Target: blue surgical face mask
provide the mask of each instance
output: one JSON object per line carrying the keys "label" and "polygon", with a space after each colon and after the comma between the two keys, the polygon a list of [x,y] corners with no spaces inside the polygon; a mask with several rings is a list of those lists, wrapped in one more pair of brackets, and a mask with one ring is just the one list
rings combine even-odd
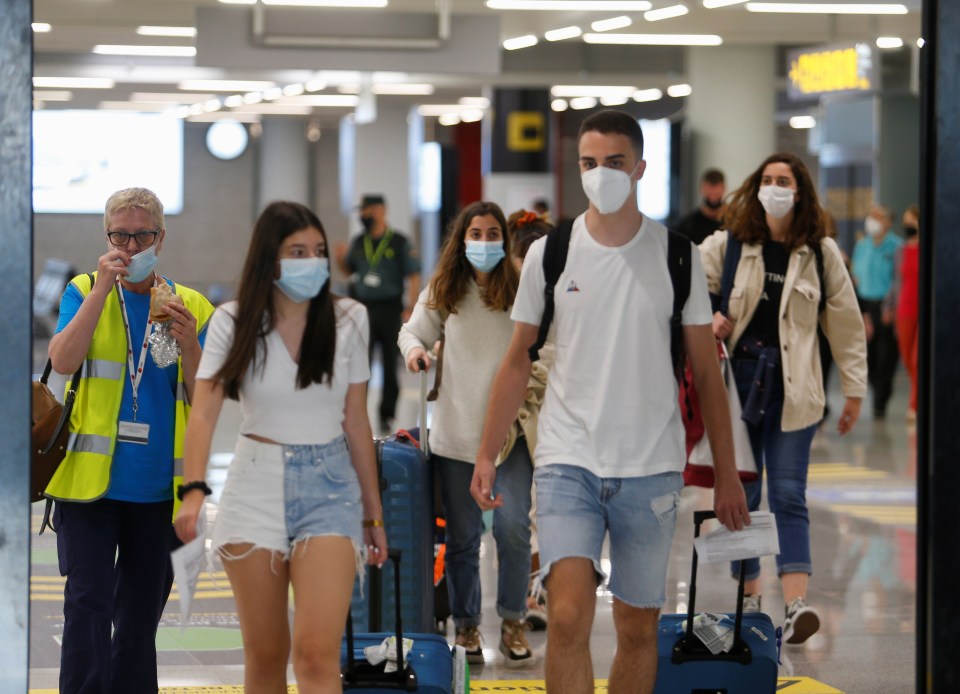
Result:
{"label": "blue surgical face mask", "polygon": [[155,245],[131,257],[131,261],[127,267],[128,274],[124,279],[129,282],[134,283],[138,283],[146,279],[153,271],[158,261]]}
{"label": "blue surgical face mask", "polygon": [[466,243],[466,250],[465,254],[467,259],[476,270],[484,273],[489,272],[495,268],[505,256],[502,241],[497,241],[485,242],[468,240]]}
{"label": "blue surgical face mask", "polygon": [[325,258],[315,258],[294,259],[290,258],[280,260],[281,268],[281,277],[274,280],[274,284],[289,298],[297,304],[315,298],[329,279],[329,260]]}

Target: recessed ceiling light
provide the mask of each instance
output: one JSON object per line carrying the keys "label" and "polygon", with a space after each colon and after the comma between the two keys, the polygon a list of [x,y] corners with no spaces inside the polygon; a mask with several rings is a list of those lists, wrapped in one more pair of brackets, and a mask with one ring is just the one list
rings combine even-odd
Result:
{"label": "recessed ceiling light", "polygon": [[303,94],[305,90],[305,85],[301,83],[295,83],[284,86],[282,91],[284,96],[297,96]]}
{"label": "recessed ceiling light", "polygon": [[609,86],[587,85],[556,85],[551,88],[551,95],[557,97],[568,97],[591,96],[599,97],[604,96],[621,95],[629,97],[636,91],[636,86]]}
{"label": "recessed ceiling light", "polygon": [[382,8],[388,6],[388,0],[262,0],[264,5],[277,6],[325,7],[356,8]]}
{"label": "recessed ceiling light", "polygon": [[579,110],[587,109],[595,107],[598,102],[597,98],[590,96],[586,97],[577,97],[569,100],[569,104],[572,109]]}
{"label": "recessed ceiling light", "polygon": [[548,31],[544,33],[544,38],[548,41],[559,41],[578,37],[582,35],[582,29],[576,25]]}
{"label": "recessed ceiling light", "polygon": [[632,97],[634,101],[641,102],[645,102],[658,100],[663,97],[663,91],[657,88],[650,88],[652,89],[637,90]]}
{"label": "recessed ceiling light", "polygon": [[31,24],[32,31],[36,33],[46,33],[50,32],[52,28],[51,24],[47,23],[40,22],[36,22]]}
{"label": "recessed ceiling light", "polygon": [[440,115],[438,119],[439,124],[446,126],[453,126],[459,124],[461,121],[459,113],[446,113]]}
{"label": "recessed ceiling light", "polygon": [[551,101],[551,109],[556,112],[561,112],[566,111],[569,107],[568,102],[564,99],[555,99]]}
{"label": "recessed ceiling light", "polygon": [[115,80],[108,78],[55,77],[33,77],[33,86],[39,88],[52,88],[77,89],[81,88],[96,89],[112,89],[115,85]]}
{"label": "recessed ceiling light", "polygon": [[194,57],[196,53],[196,48],[192,46],[168,46],[146,45],[118,45],[98,44],[93,47],[92,52],[96,54],[107,55],[173,57]]}
{"label": "recessed ceiling light", "polygon": [[371,89],[374,94],[381,95],[430,95],[434,93],[435,89],[433,85],[422,83],[386,83],[386,84],[374,84]]}
{"label": "recessed ceiling light", "polygon": [[794,116],[789,119],[789,124],[791,128],[798,129],[809,129],[815,127],[816,123],[816,119],[812,116]]}
{"label": "recessed ceiling light", "polygon": [[178,37],[192,38],[196,37],[197,31],[195,27],[189,26],[152,26],[144,25],[137,28],[136,32],[138,35],[155,36]]}
{"label": "recessed ceiling light", "polygon": [[596,21],[591,24],[591,28],[596,32],[602,32],[625,28],[632,25],[632,19],[627,16],[620,16]]}
{"label": "recessed ceiling light", "polygon": [[743,3],[747,0],[703,0],[703,8],[712,9],[721,7],[725,7]]}
{"label": "recessed ceiling light", "polygon": [[693,92],[692,87],[688,84],[675,84],[677,85],[672,85],[667,88],[667,94],[671,97],[677,98],[689,96]]}
{"label": "recessed ceiling light", "polygon": [[682,16],[688,14],[689,10],[684,4],[678,4],[644,12],[644,18],[648,21],[652,22]]}
{"label": "recessed ceiling light", "polygon": [[664,45],[717,46],[721,45],[723,41],[719,35],[701,34],[599,34],[589,33],[584,35],[584,42],[596,44],[633,45]]}
{"label": "recessed ceiling light", "polygon": [[536,45],[538,42],[537,36],[530,34],[509,39],[503,41],[502,45],[505,50],[515,50],[530,47]]}
{"label": "recessed ceiling light", "polygon": [[831,14],[870,14],[895,15],[908,13],[906,6],[899,4],[873,4],[851,3],[838,4],[818,3],[786,3],[764,2],[747,2],[746,9],[751,12]]}
{"label": "recessed ceiling light", "polygon": [[877,47],[883,49],[892,49],[901,48],[904,44],[903,39],[896,37],[878,37],[876,40]]}

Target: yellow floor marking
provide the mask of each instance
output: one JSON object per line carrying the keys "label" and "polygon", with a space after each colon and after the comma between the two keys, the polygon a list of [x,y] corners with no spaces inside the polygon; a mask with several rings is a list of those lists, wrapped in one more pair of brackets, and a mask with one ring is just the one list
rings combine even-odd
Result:
{"label": "yellow floor marking", "polygon": [[[541,680],[472,680],[470,684],[470,692],[498,692],[521,694],[532,692],[546,692],[545,683]],[[778,681],[777,692],[788,694],[845,694],[841,691],[808,677],[780,677]],[[160,687],[160,694],[243,694],[244,688],[238,685],[199,685],[193,686]],[[594,692],[607,692],[607,680],[595,680]],[[28,694],[58,694],[56,689],[31,689]],[[288,685],[288,694],[297,694],[297,686]]]}

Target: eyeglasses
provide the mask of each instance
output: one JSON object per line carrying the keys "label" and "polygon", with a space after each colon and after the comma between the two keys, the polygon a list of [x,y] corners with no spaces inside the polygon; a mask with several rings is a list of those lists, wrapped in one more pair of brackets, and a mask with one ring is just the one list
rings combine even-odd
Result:
{"label": "eyeglasses", "polygon": [[127,246],[131,238],[135,238],[138,246],[144,248],[151,246],[155,241],[161,230],[142,230],[132,233],[120,231],[107,232],[107,237],[112,246],[119,248],[123,248]]}

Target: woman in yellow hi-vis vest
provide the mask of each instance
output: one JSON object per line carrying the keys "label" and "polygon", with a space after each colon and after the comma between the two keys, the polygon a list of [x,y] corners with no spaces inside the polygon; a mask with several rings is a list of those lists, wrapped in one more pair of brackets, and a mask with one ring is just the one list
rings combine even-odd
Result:
{"label": "woman in yellow hi-vis vest", "polygon": [[[71,418],[68,452],[45,493],[56,501],[54,515],[60,571],[66,577],[60,687],[62,694],[145,692],[158,690],[155,639],[158,624],[174,578],[168,557],[176,541],[172,526],[175,487],[182,482],[183,439],[205,328],[214,307],[198,292],[165,279],[154,270],[165,240],[163,206],[154,193],[139,187],[116,192],[107,200],[104,221],[108,251],[99,257],[97,273],[75,277],[64,292],[57,329],[48,350],[55,371],[71,375],[83,363],[82,380]],[[179,299],[151,309],[151,288],[167,285]]]}

